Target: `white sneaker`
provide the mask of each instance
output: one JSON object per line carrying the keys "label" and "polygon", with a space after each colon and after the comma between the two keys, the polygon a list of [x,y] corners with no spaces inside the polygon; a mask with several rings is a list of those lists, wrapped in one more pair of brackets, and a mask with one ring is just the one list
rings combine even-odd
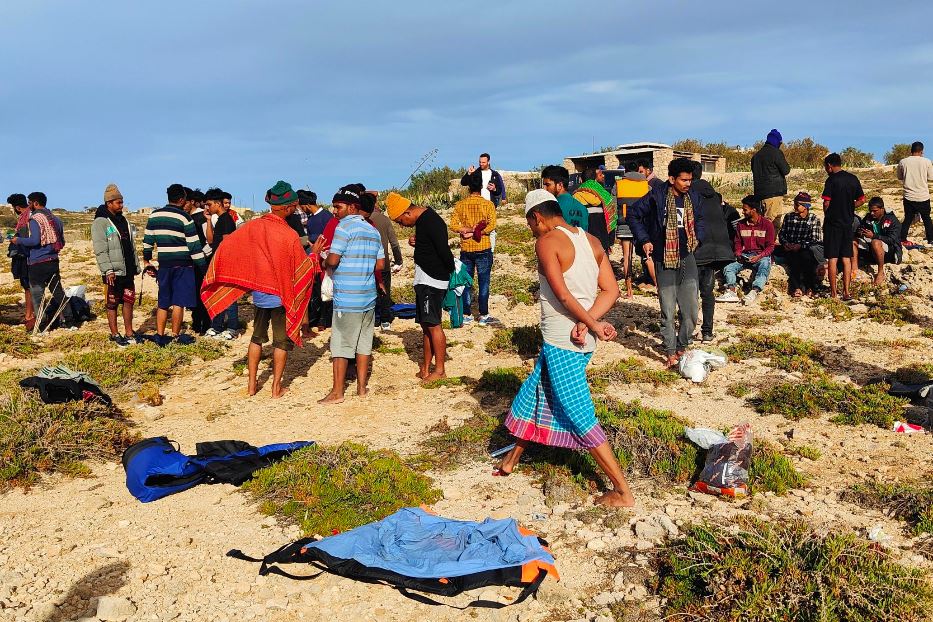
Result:
{"label": "white sneaker", "polygon": [[492,324],[498,323],[498,319],[495,318],[489,315],[485,315],[480,317],[478,324],[481,326],[488,326]]}
{"label": "white sneaker", "polygon": [[380,324],[380,328],[382,331],[386,331],[390,330],[391,327],[391,323],[385,322],[384,322]]}
{"label": "white sneaker", "polygon": [[222,338],[220,333],[215,330],[212,327],[205,332],[204,336],[210,338]]}
{"label": "white sneaker", "polygon": [[220,332],[220,337],[225,340],[232,340],[236,339],[238,335],[237,331],[230,329],[228,329],[221,333]]}
{"label": "white sneaker", "polygon": [[716,302],[729,303],[736,303],[740,301],[740,300],[735,291],[731,289],[729,289],[722,295],[716,298]]}
{"label": "white sneaker", "polygon": [[749,306],[754,303],[758,295],[758,290],[752,289],[749,293],[745,295],[743,302],[745,306]]}
{"label": "white sneaker", "polygon": [[466,325],[471,324],[474,322],[474,318],[470,315],[464,315],[463,320],[463,324]]}

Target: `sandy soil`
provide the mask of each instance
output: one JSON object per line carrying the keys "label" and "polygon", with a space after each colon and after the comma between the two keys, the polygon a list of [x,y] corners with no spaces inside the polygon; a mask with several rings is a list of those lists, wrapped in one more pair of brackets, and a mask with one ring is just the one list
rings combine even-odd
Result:
{"label": "sandy soil", "polygon": [[[696,425],[720,428],[751,421],[756,438],[778,443],[792,428],[794,443],[821,449],[820,460],[792,459],[812,479],[812,487],[777,498],[769,493],[738,504],[686,493],[685,488],[643,479],[633,481],[638,507],[621,512],[621,521],[589,518],[579,512],[593,505],[546,507],[539,485],[520,472],[509,478],[490,478],[491,461],[433,475],[446,497],[434,507],[440,514],[465,519],[512,516],[551,540],[563,581],[546,581],[539,599],[503,611],[430,608],[405,599],[390,588],[355,583],[328,575],[303,584],[277,576],[257,577],[257,566],[223,556],[230,547],[258,556],[298,537],[297,529],[263,516],[244,494],[230,486],[202,486],[151,504],[139,504],[126,492],[119,463],[94,464],[92,479],[48,478],[31,490],[0,494],[0,620],[56,622],[94,617],[100,596],[126,597],[136,609],[130,620],[398,620],[429,619],[530,620],[609,619],[607,605],[616,599],[649,609],[657,603],[644,595],[645,552],[664,536],[641,527],[663,525],[672,534],[689,521],[745,514],[775,518],[802,517],[820,529],[865,531],[879,524],[892,539],[887,544],[909,564],[931,565],[913,552],[900,523],[838,500],[838,491],[870,474],[889,480],[929,474],[933,439],[929,434],[906,436],[869,426],[841,427],[828,423],[828,416],[793,423],[779,416],[758,416],[743,399],[728,396],[725,389],[734,382],[760,383],[788,375],[754,360],[716,370],[702,386],[683,380],[668,388],[611,385],[610,394],[671,410]],[[143,436],[167,435],[191,451],[197,441],[235,437],[255,444],[304,439],[333,444],[348,439],[412,453],[431,427],[445,418],[453,426],[479,407],[500,414],[508,402],[482,402],[466,388],[423,389],[415,382],[420,332],[412,321],[397,321],[383,339],[388,346],[404,345],[407,354],[377,354],[368,398],[355,398],[352,387],[344,404],[324,408],[314,402],[328,392],[331,380],[326,337],[321,335],[291,356],[286,373],[287,396],[273,401],[268,382],[252,400],[245,395],[246,378],[231,371],[244,356],[249,336],[240,336],[221,360],[189,368],[162,387],[166,403],[156,410],[128,400],[119,403]],[[838,363],[834,372],[860,380],[915,362],[930,362],[931,341],[914,325],[888,326],[861,319],[837,323],[808,316],[806,304],[789,300],[782,268],[776,267],[764,298],[776,297],[778,320],[761,331],[792,333],[825,345]],[[596,350],[593,366],[634,355],[660,369],[657,336],[646,327],[657,320],[657,298],[640,296],[619,303],[610,316],[621,336]],[[518,356],[488,355],[483,347],[493,329],[475,326],[447,333],[453,341],[447,374],[478,377],[485,368],[523,365]],[[917,311],[928,315],[933,285],[930,256],[912,252],[904,265],[892,268],[893,277],[906,284]],[[98,282],[87,242],[75,242],[65,254],[66,282]],[[538,308],[494,299],[491,312],[510,327],[537,323]],[[731,343],[741,331],[726,320],[748,309],[720,304],[716,318],[717,346]],[[495,270],[533,275],[518,258],[500,258]],[[518,591],[486,589],[481,596],[508,602]],[[408,248],[400,283],[413,276]],[[884,345],[905,337],[916,341],[916,348]],[[906,415],[925,422],[926,410],[913,406]],[[24,364],[4,356],[0,371]],[[101,318],[87,329],[105,330]],[[265,360],[260,380],[269,378]],[[457,598],[463,604],[478,594]],[[6,271],[0,285],[11,282]]]}

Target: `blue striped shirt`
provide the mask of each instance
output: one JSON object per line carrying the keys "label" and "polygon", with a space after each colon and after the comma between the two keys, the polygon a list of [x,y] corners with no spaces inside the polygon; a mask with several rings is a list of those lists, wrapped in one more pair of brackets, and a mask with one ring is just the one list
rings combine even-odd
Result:
{"label": "blue striped shirt", "polygon": [[362,313],[375,308],[377,294],[375,272],[376,261],[385,257],[379,232],[359,215],[351,215],[341,219],[334,233],[334,238],[329,252],[341,255],[340,261],[332,276],[334,286],[333,307],[335,311]]}

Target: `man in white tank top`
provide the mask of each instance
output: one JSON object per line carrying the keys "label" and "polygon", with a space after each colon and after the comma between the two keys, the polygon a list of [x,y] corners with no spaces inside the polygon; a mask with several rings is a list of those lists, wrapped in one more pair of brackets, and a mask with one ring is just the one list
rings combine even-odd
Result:
{"label": "man in white tank top", "polygon": [[544,190],[534,190],[526,196],[526,220],[535,238],[541,291],[541,326],[544,342],[533,372],[523,384],[513,402],[504,424],[517,439],[515,447],[505,457],[493,475],[506,477],[515,468],[525,448],[532,442],[590,452],[613,484],[613,489],[595,500],[598,504],[617,507],[632,507],[634,499],[618,462],[597,419],[585,371],[598,341],[613,340],[616,335],[615,327],[601,319],[614,305],[620,294],[618,284],[600,241],[580,228],[568,225],[555,196]]}

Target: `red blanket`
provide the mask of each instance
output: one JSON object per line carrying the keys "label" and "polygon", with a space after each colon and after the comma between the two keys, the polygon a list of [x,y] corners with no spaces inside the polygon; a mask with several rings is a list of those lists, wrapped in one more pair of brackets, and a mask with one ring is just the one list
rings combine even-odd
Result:
{"label": "red blanket", "polygon": [[310,299],[310,288],[320,268],[317,256],[307,256],[295,231],[281,218],[271,213],[250,221],[226,237],[214,255],[204,279],[200,297],[212,319],[247,292],[258,291],[277,296],[281,299],[286,312],[286,327],[289,339],[301,346],[301,327]]}

